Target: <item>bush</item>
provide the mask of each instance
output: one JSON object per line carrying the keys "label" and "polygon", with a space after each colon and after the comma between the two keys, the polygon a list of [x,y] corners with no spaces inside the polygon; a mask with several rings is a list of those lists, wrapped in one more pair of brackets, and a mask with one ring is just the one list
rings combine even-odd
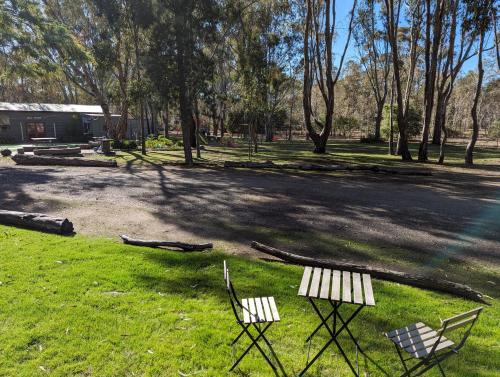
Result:
{"label": "bush", "polygon": [[150,136],[147,138],[146,143],[146,147],[149,149],[156,150],[173,149],[177,149],[182,146],[182,142],[178,141],[179,142],[172,141],[174,140],[169,139],[162,135],[157,136],[159,137]]}
{"label": "bush", "polygon": [[[410,106],[408,110],[408,123],[407,134],[408,138],[413,138],[419,135],[421,131],[421,127],[422,123],[421,113],[414,107]],[[390,112],[390,108],[389,104],[384,106],[383,118],[381,126],[381,133],[382,137],[387,140],[389,139],[390,127],[389,118]],[[396,139],[399,131],[397,121],[397,106],[393,106],[393,119],[394,133]]]}
{"label": "bush", "polygon": [[353,117],[345,116],[337,116],[334,120],[334,126],[337,133],[340,134],[345,137],[350,138],[352,134],[354,131],[359,129],[359,123],[357,119]]}
{"label": "bush", "polygon": [[12,153],[13,152],[9,149],[5,149],[0,152],[0,153],[3,157],[7,157],[11,155]]}
{"label": "bush", "polygon": [[221,138],[220,143],[221,146],[233,148],[236,147],[236,142],[232,137],[228,136],[225,136]]}
{"label": "bush", "polygon": [[112,143],[112,148],[114,149],[127,150],[136,150],[138,146],[137,147],[137,142],[134,140],[114,140]]}

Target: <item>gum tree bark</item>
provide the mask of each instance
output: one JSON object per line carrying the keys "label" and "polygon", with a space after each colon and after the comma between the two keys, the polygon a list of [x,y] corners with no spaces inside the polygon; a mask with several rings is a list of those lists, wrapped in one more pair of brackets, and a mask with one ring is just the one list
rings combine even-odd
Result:
{"label": "gum tree bark", "polygon": [[175,13],[175,38],[177,50],[176,58],[179,95],[179,104],[183,142],[185,162],[188,165],[193,165],[193,159],[191,147],[192,125],[192,109],[190,97],[188,92],[187,79],[187,66],[190,64],[188,54],[185,50],[186,43],[185,30],[185,23],[186,21],[182,5],[180,5]]}
{"label": "gum tree bark", "polygon": [[408,108],[410,89],[413,78],[416,59],[416,41],[419,34],[419,25],[415,26],[413,21],[411,30],[412,30],[410,54],[410,68],[405,92],[403,94],[402,83],[402,77],[400,69],[400,61],[398,41],[398,35],[399,17],[401,2],[396,5],[394,0],[385,0],[386,12],[386,17],[387,37],[391,47],[393,70],[395,86],[397,109],[397,116],[399,133],[398,146],[398,151],[401,156],[403,161],[412,161],[412,157],[408,147],[407,126],[408,122],[406,109]]}
{"label": "gum tree bark", "polygon": [[[335,95],[334,89],[340,75],[347,50],[351,37],[353,25],[354,13],[357,4],[357,0],[354,0],[351,11],[347,37],[335,76],[333,74],[333,38],[336,31],[335,26],[336,17],[335,0],[323,0],[319,1],[307,0],[306,4],[307,8],[304,37],[304,71],[303,94],[304,121],[308,134],[315,146],[314,153],[325,153],[327,142],[332,130]],[[325,108],[324,122],[314,113],[312,105],[312,90],[315,84],[319,88]]]}
{"label": "gum tree bark", "polygon": [[[427,148],[430,128],[434,107],[435,87],[437,70],[438,56],[442,35],[442,25],[445,5],[443,0],[437,1],[434,9],[432,9],[430,0],[426,0],[426,22],[425,55],[425,83],[424,106],[424,122],[422,132],[422,139],[419,147],[418,162],[426,162],[428,158]],[[432,25],[432,44],[431,41],[431,23]]]}
{"label": "gum tree bark", "polygon": [[465,160],[465,164],[469,165],[473,165],[473,151],[478,138],[479,130],[479,124],[477,112],[478,103],[481,95],[482,89],[482,84],[484,75],[483,62],[483,58],[484,40],[485,32],[481,31],[479,39],[478,64],[477,62],[478,73],[478,77],[476,89],[472,108],[471,109],[471,116],[473,121],[471,138],[466,148]]}

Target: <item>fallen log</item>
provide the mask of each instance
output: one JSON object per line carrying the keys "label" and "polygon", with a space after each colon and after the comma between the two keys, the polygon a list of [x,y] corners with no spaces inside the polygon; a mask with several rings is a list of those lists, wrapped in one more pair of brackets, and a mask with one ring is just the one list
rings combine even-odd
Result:
{"label": "fallen log", "polygon": [[11,158],[17,163],[15,164],[24,165],[33,165],[50,166],[54,165],[59,166],[72,166],[95,167],[117,167],[117,162],[114,160],[107,160],[87,159],[79,158],[59,157],[39,156],[19,155],[19,154]]}
{"label": "fallen log", "polygon": [[64,235],[68,235],[73,234],[74,230],[73,225],[67,218],[59,218],[37,213],[29,213],[13,211],[0,210],[0,224],[7,225],[11,225],[19,227]]}
{"label": "fallen log", "polygon": [[447,293],[479,302],[486,303],[483,294],[474,290],[469,286],[447,280],[430,277],[382,268],[360,265],[351,263],[305,257],[285,251],[281,250],[253,241],[251,247],[263,253],[277,257],[289,263],[307,266],[347,270],[352,272],[367,273],[376,278],[399,283],[420,288]]}
{"label": "fallen log", "polygon": [[81,150],[80,146],[75,148],[55,148],[39,149],[35,149],[33,152],[35,156],[58,156],[79,155],[81,154]]}
{"label": "fallen log", "polygon": [[224,161],[224,168],[239,168],[262,169],[278,169],[276,170],[284,169],[308,171],[366,171],[378,173],[419,176],[431,176],[433,172],[426,170],[402,169],[390,168],[386,168],[375,165],[332,165],[310,164],[287,163],[283,164],[276,164],[270,161],[264,162],[236,161]]}
{"label": "fallen log", "polygon": [[171,248],[175,248],[180,249],[184,251],[202,251],[206,249],[213,249],[213,243],[199,244],[191,244],[180,242],[167,241],[151,240],[147,240],[135,239],[126,235],[122,235],[120,236],[125,244],[157,248],[162,247]]}

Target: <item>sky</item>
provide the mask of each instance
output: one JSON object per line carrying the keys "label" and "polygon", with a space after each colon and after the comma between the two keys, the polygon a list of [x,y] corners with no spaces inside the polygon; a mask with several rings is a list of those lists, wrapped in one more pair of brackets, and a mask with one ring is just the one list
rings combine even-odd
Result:
{"label": "sky", "polygon": [[[350,13],[352,6],[352,1],[346,0],[336,0],[337,22],[337,30],[338,34],[334,46],[334,52],[339,60],[347,38],[347,29],[349,25]],[[464,74],[469,71],[477,69],[477,57],[473,57],[466,62],[465,62],[461,73]],[[356,60],[358,57],[357,50],[355,46],[353,38],[351,37],[350,45],[346,57],[346,61],[352,59]],[[485,46],[490,47],[493,45],[493,38],[491,33],[490,36]]]}

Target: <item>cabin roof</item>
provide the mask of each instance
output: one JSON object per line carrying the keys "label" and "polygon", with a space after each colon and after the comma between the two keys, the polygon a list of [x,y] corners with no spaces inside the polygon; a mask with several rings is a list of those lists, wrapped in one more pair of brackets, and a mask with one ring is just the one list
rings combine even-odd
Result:
{"label": "cabin roof", "polygon": [[48,112],[69,113],[102,114],[102,110],[101,106],[97,105],[89,105],[67,104],[57,104],[35,103],[18,103],[0,102],[0,111],[28,112]]}

